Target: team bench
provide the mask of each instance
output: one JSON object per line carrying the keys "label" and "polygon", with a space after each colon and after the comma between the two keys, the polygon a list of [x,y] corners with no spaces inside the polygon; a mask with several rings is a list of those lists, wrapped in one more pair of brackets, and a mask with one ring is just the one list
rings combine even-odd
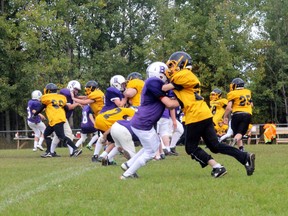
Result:
{"label": "team bench", "polygon": [[[14,139],[17,143],[17,149],[22,149],[25,145],[29,143],[29,141],[34,141],[34,138],[30,137],[14,137]],[[80,139],[75,136],[74,137],[74,140],[77,140]]]}
{"label": "team bench", "polygon": [[22,148],[30,141],[34,141],[34,138],[26,137],[14,137],[14,140],[17,141],[17,149],[21,149]]}
{"label": "team bench", "polygon": [[283,143],[288,144],[288,127],[276,127],[276,144]]}

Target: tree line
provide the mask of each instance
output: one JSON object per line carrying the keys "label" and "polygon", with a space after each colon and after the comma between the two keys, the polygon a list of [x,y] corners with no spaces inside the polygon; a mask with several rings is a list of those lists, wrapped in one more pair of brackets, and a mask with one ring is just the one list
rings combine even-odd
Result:
{"label": "tree line", "polygon": [[[84,86],[87,81],[96,80],[104,91],[108,87],[110,78],[118,73],[126,77],[129,73],[137,71],[145,75],[145,71],[148,65],[155,61],[166,61],[173,52],[182,50],[190,54],[193,60],[193,71],[199,78],[202,84],[202,94],[209,103],[209,94],[215,87],[220,88],[225,96],[229,89],[229,84],[233,78],[239,77],[245,80],[247,88],[251,89],[254,105],[253,123],[264,123],[268,118],[278,123],[288,123],[288,109],[286,87],[288,71],[287,37],[288,33],[288,1],[256,0],[209,0],[205,1],[199,0],[125,0],[58,0],[54,1],[48,0],[21,1],[17,0],[0,0],[1,11],[0,18],[0,131],[23,129],[27,128],[26,121],[26,106],[33,90],[38,89],[42,91],[47,83],[52,82],[60,87],[66,87],[69,80],[76,79]],[[79,123],[82,113],[77,111],[74,117],[76,128]]]}

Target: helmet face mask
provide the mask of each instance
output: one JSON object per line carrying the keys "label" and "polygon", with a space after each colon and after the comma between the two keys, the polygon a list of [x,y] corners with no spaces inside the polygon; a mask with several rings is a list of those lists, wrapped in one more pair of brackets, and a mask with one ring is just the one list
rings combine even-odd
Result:
{"label": "helmet face mask", "polygon": [[220,99],[222,95],[222,91],[220,89],[216,88],[210,93],[210,101],[214,101]]}
{"label": "helmet face mask", "polygon": [[120,91],[124,91],[126,86],[126,82],[125,78],[121,75],[117,75],[113,76],[110,80],[110,86],[113,87],[114,87]]}
{"label": "helmet face mask", "polygon": [[162,62],[155,62],[151,64],[147,67],[146,72],[148,78],[155,77],[156,77],[162,80],[164,83],[167,82],[167,78],[165,74],[166,70],[168,70],[168,68],[166,64]]}
{"label": "helmet face mask", "polygon": [[237,90],[235,89],[240,89],[244,88],[245,82],[240,78],[237,78],[233,79],[230,85],[230,91]]}
{"label": "helmet face mask", "polygon": [[85,95],[87,95],[91,94],[94,90],[99,88],[99,86],[97,82],[93,80],[89,81],[88,81],[85,86]]}
{"label": "helmet face mask", "polygon": [[141,74],[137,72],[133,72],[128,75],[126,80],[129,81],[129,80],[138,79],[143,80],[143,78],[142,74]]}
{"label": "helmet face mask", "polygon": [[41,91],[38,90],[34,90],[31,94],[31,98],[34,99],[41,101],[40,100],[40,99],[42,95]]}
{"label": "helmet face mask", "polygon": [[189,69],[190,71],[192,68],[192,59],[190,55],[185,52],[181,51],[179,51],[174,53],[168,58],[170,59],[166,62],[166,66],[167,64],[169,71],[168,69],[165,73],[168,78],[168,79],[172,78],[174,74],[185,68]]}
{"label": "helmet face mask", "polygon": [[50,83],[46,85],[44,89],[44,94],[57,93],[58,88],[57,85],[54,84],[54,83]]}

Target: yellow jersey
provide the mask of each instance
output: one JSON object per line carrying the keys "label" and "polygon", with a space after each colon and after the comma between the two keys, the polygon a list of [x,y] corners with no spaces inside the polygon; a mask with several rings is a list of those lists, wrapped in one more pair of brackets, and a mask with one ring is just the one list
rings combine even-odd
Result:
{"label": "yellow jersey", "polygon": [[174,87],[173,91],[175,94],[181,106],[183,112],[185,116],[185,124],[195,123],[209,118],[212,118],[212,114],[207,104],[204,99],[200,94],[200,81],[190,69],[184,69],[176,73],[175,73],[171,79],[171,83],[172,83]]}
{"label": "yellow jersey", "polygon": [[213,121],[216,126],[220,120],[221,121],[223,120],[223,116],[225,112],[225,109],[228,103],[228,100],[225,98],[221,98],[217,100],[214,100],[210,101],[210,109],[213,115]]}
{"label": "yellow jersey", "polygon": [[126,117],[130,117],[134,116],[135,112],[135,110],[131,108],[129,108],[117,107],[117,108],[101,113],[96,117],[95,122],[95,128],[99,130],[104,131],[108,130],[116,121],[125,119]]}
{"label": "yellow jersey", "polygon": [[247,89],[237,89],[228,93],[227,96],[228,101],[232,101],[233,102],[232,109],[232,113],[239,112],[246,112],[252,115],[252,108],[251,101],[252,103],[251,91]]}
{"label": "yellow jersey", "polygon": [[67,101],[66,97],[64,95],[55,93],[51,93],[49,94],[44,94],[41,98],[41,103],[45,105],[46,105],[45,112],[48,119],[48,124],[52,127],[57,124],[62,122],[66,122],[66,114],[64,108],[65,104],[66,106]]}
{"label": "yellow jersey", "polygon": [[95,89],[94,91],[90,93],[87,97],[92,100],[94,100],[94,102],[90,104],[90,106],[93,112],[95,117],[98,115],[104,105],[104,93],[99,89]]}
{"label": "yellow jersey", "polygon": [[136,107],[140,106],[141,98],[141,93],[145,83],[144,82],[143,80],[139,79],[131,79],[133,80],[129,80],[127,84],[126,89],[128,88],[132,88],[136,90],[137,92],[135,96],[129,99],[129,102],[130,106],[136,106]]}

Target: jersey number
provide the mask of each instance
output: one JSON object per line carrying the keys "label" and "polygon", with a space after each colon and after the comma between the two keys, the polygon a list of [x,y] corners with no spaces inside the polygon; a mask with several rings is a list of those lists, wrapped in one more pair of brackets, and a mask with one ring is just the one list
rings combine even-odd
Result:
{"label": "jersey number", "polygon": [[121,107],[120,109],[119,107],[115,109],[115,112],[107,114],[104,115],[104,118],[107,119],[111,116],[115,115],[121,112]]}
{"label": "jersey number", "polygon": [[239,105],[241,106],[250,105],[251,104],[250,100],[251,102],[251,96],[250,95],[242,96],[244,95],[240,96],[240,101]]}
{"label": "jersey number", "polygon": [[58,107],[63,107],[64,103],[62,100],[56,101],[58,100],[52,100],[52,106],[56,109],[60,108]]}

